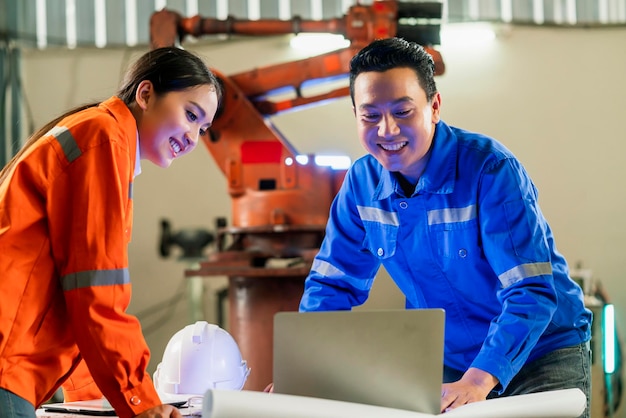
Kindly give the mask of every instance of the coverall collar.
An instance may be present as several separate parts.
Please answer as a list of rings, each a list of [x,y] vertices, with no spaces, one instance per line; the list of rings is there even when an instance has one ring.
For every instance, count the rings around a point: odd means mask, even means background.
[[[439,121],[435,128],[435,133],[428,163],[424,172],[419,179],[413,194],[414,195],[424,192],[434,194],[448,194],[453,192],[456,173],[456,168],[458,149],[458,142],[456,136],[445,122]],[[403,196],[402,188],[396,178],[390,171],[383,169],[381,174],[381,178],[373,196],[375,200],[382,200],[387,198],[394,193]]]

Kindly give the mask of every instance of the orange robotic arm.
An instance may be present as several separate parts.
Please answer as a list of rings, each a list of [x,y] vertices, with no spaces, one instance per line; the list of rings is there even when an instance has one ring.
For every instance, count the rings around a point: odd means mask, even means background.
[[[271,225],[278,223],[324,226],[329,206],[344,173],[313,165],[303,166],[294,163],[297,152],[268,122],[268,116],[284,111],[349,95],[349,87],[339,87],[325,93],[304,97],[300,94],[303,82],[347,75],[350,59],[361,48],[374,39],[399,35],[417,42],[420,38],[428,42],[438,42],[439,25],[402,25],[403,19],[441,17],[441,3],[404,3],[396,1],[378,0],[369,6],[353,5],[343,17],[326,20],[303,20],[297,17],[290,20],[241,20],[231,17],[221,20],[196,16],[185,19],[173,11],[163,10],[152,14],[150,26],[152,48],[176,44],[189,35],[197,37],[210,34],[269,35],[309,32],[339,33],[351,41],[348,48],[297,61],[260,68],[234,75],[226,76],[214,70],[224,85],[225,97],[205,144],[227,179],[230,194],[233,200],[233,225],[240,227]],[[267,93],[289,87],[296,93],[295,97],[276,102],[267,99]],[[439,52],[425,45],[435,60],[437,74],[443,74],[444,65]],[[319,187],[324,181],[328,187]]]

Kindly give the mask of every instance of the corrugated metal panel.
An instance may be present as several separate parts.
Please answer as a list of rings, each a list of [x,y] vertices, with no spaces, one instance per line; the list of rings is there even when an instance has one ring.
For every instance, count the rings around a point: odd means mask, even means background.
[[[289,18],[297,15],[304,19],[329,19],[342,16],[355,1],[345,0],[5,0],[0,6],[5,8],[4,19],[0,19],[0,33],[8,33],[7,38],[19,41],[22,46],[28,47],[69,46],[89,46],[112,47],[149,43],[149,19],[152,12],[165,7],[186,16],[197,14],[206,17],[223,19],[230,15],[242,19],[254,18],[269,19]],[[626,0],[443,0],[443,22],[489,21],[528,24],[588,26],[603,25],[626,25]],[[372,4],[373,0],[362,0],[361,4]]]

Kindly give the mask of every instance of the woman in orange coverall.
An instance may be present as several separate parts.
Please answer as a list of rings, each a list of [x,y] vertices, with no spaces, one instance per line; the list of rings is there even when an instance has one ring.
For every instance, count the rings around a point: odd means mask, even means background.
[[[75,109],[50,122],[34,135],[0,173],[0,417],[36,417],[35,410],[63,385],[66,401],[106,397],[121,418],[180,417],[180,412],[169,405],[163,405],[146,370],[150,355],[138,320],[125,312],[131,296],[129,277],[127,246],[131,236],[133,180],[140,170],[138,161],[142,157],[161,167],[168,167],[172,160],[191,151],[211,124],[221,97],[221,89],[217,80],[198,56],[178,48],[161,48],[146,53],[131,68],[120,91],[108,100]]]

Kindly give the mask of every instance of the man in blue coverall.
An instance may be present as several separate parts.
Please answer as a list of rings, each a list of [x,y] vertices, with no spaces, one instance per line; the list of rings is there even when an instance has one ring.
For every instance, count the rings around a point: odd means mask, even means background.
[[[587,395],[587,408],[583,416],[589,418],[591,312],[584,306],[582,289],[569,277],[566,260],[556,249],[552,232],[539,208],[536,189],[524,168],[511,152],[494,139],[447,125],[441,118],[441,99],[434,80],[434,62],[428,53],[417,44],[396,38],[374,41],[353,57],[350,67],[350,89],[360,141],[369,154],[353,163],[331,208],[325,238],[306,281],[300,311],[345,310],[365,302],[381,263],[406,297],[406,308],[443,308],[447,314],[441,411],[488,398],[577,387]]]

